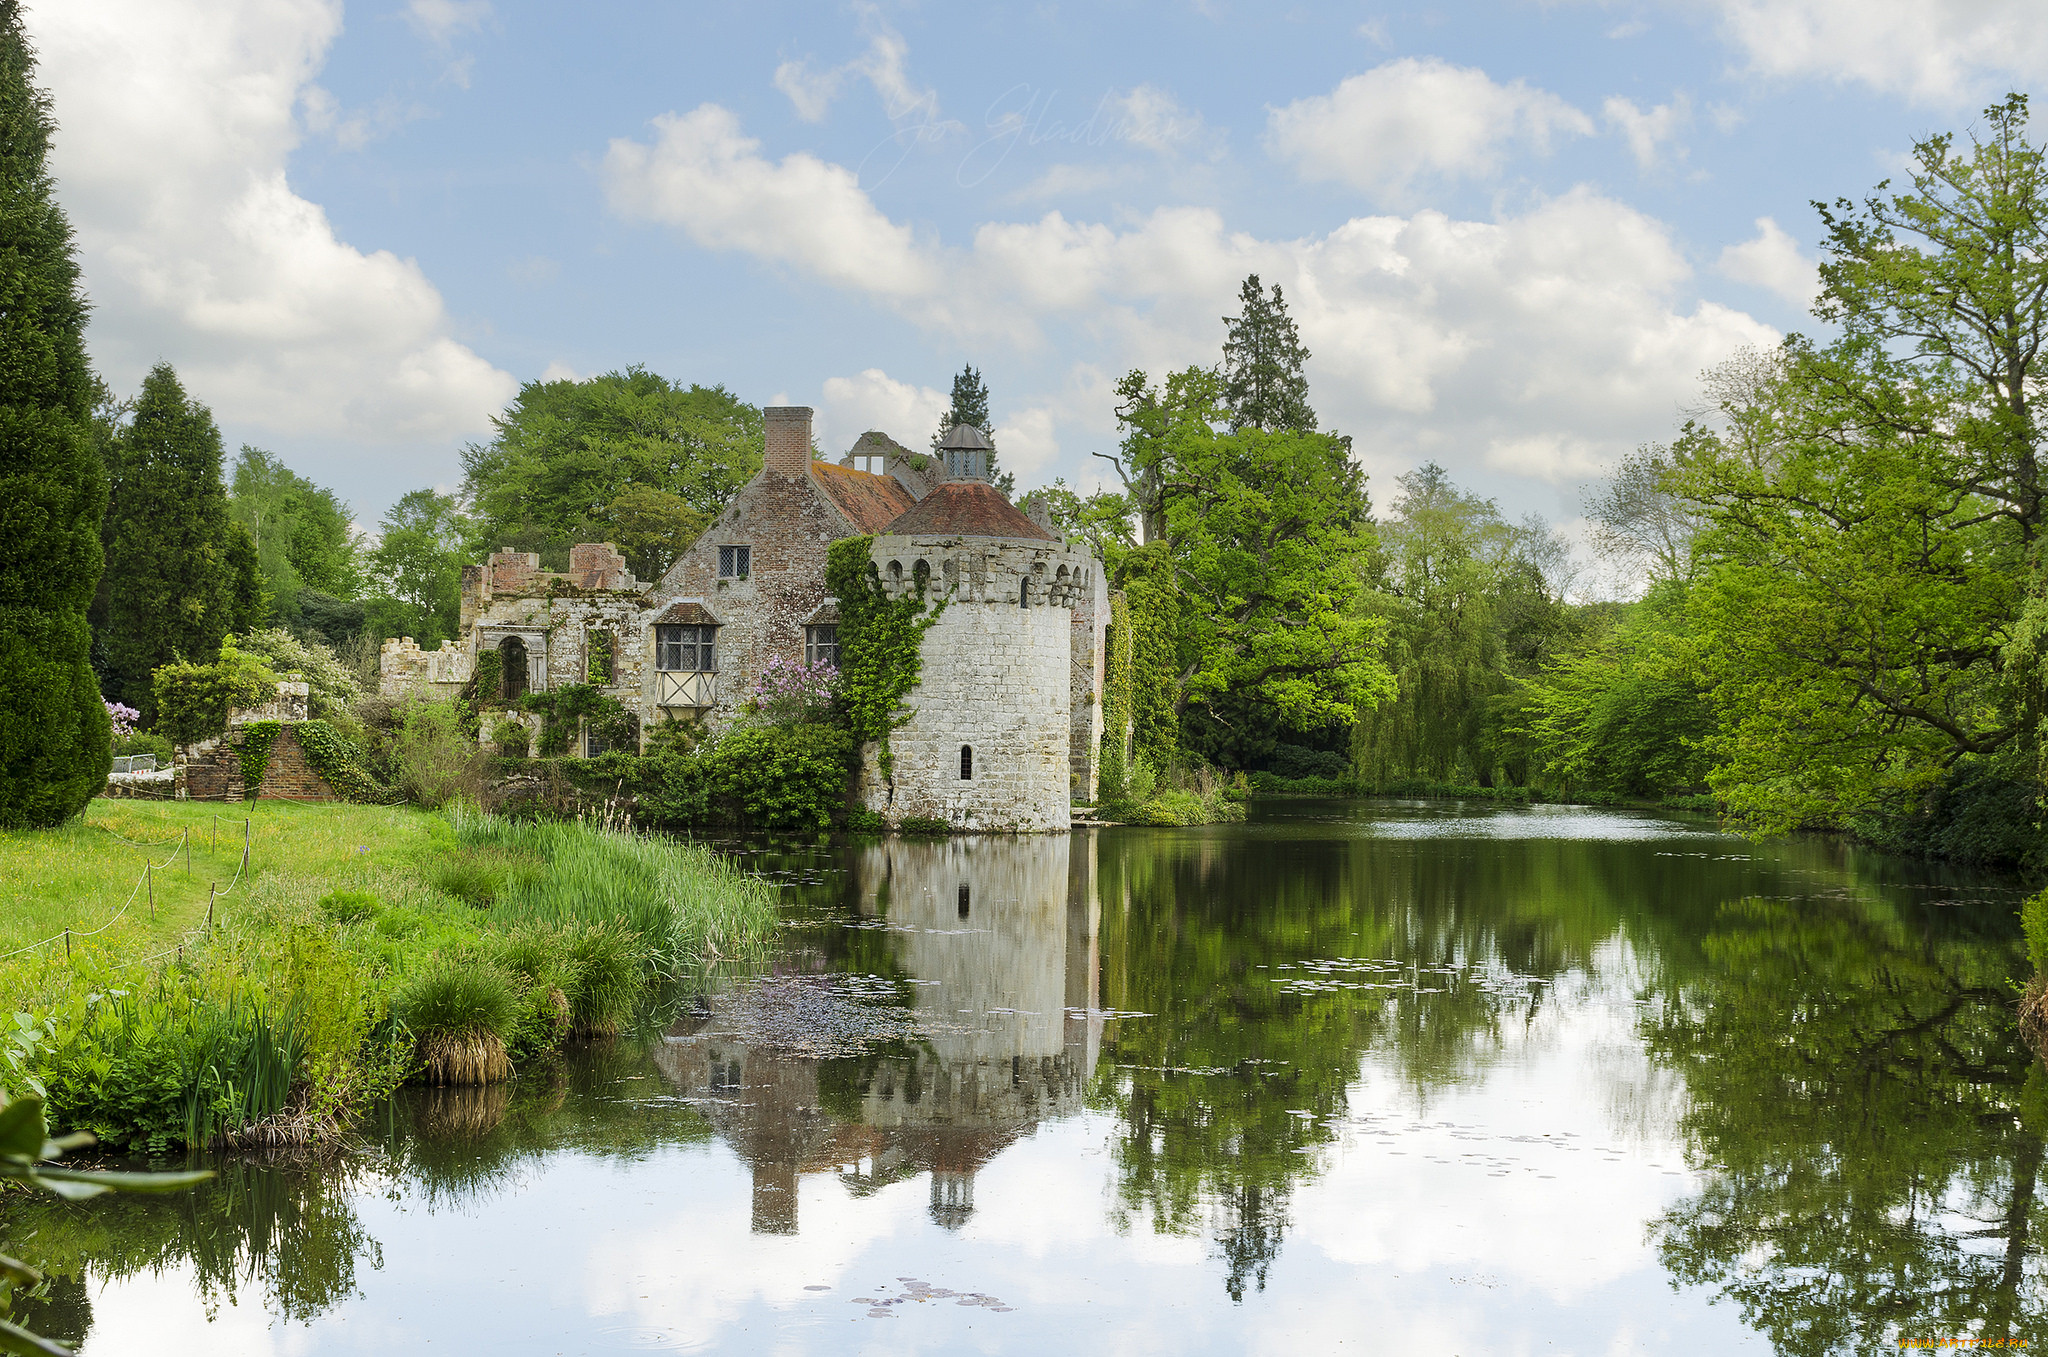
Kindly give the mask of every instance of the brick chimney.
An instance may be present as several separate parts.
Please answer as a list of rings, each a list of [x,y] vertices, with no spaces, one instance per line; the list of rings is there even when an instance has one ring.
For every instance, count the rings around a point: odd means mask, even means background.
[[[808,475],[812,458],[811,443],[813,410],[809,407],[765,407],[764,412],[764,462],[766,469],[790,476]]]

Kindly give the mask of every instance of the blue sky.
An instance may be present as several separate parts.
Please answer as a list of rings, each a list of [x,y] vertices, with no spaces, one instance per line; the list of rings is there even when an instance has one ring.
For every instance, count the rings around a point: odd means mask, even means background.
[[[348,497],[368,523],[408,488],[459,482],[459,451],[525,380],[642,364],[679,380],[726,384],[752,402],[812,404],[828,452],[873,426],[921,442],[963,360],[985,371],[1002,455],[1024,484],[1096,478],[1115,439],[1111,386],[1124,371],[1215,361],[1238,281],[1249,271],[1284,286],[1311,351],[1312,400],[1328,424],[1352,435],[1382,508],[1398,473],[1432,457],[1509,509],[1572,522],[1583,487],[1635,443],[1669,436],[1705,367],[1808,322],[1817,230],[1809,199],[1860,195],[1899,169],[1916,135],[1968,126],[1984,103],[2048,70],[2048,20],[2017,0],[1718,0],[1429,6],[596,4],[576,7],[476,0],[44,0],[28,17],[61,125],[55,163],[96,309],[89,340],[102,373],[127,392],[155,360],[173,361],[234,443],[255,442]]]

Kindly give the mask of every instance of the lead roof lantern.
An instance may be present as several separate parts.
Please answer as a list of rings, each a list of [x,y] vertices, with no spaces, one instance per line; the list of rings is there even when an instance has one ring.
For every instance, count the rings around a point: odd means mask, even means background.
[[[988,481],[989,477],[989,461],[992,445],[982,430],[970,424],[960,423],[952,426],[942,440],[937,451],[950,480]]]

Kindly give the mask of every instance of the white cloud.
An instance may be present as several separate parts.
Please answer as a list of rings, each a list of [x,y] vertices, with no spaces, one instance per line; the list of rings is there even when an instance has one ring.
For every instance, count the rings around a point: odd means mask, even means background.
[[[1802,253],[1797,241],[1767,216],[1756,219],[1758,234],[1754,239],[1724,248],[1718,259],[1718,271],[1731,279],[1767,289],[1803,311],[1810,308],[1820,289],[1816,264]]]
[[[1927,105],[1952,106],[1992,94],[2007,83],[2032,83],[2048,76],[2048,30],[2039,0],[1696,0],[1718,15],[1726,34],[1746,54],[1752,71],[1773,76],[1811,77],[1859,83]]]
[[[938,106],[936,92],[913,83],[908,74],[908,44],[872,4],[856,6],[869,44],[861,54],[843,65],[813,71],[807,59],[781,62],[773,75],[774,86],[788,97],[801,120],[820,122],[847,78],[865,78],[882,102],[889,119],[901,120],[921,110],[928,119],[936,120]]]
[[[1648,110],[1640,109],[1632,100],[1619,96],[1610,97],[1603,104],[1603,119],[1625,139],[1640,169],[1646,171],[1656,168],[1662,156],[1662,147],[1672,142],[1691,121],[1691,106],[1687,96],[1680,94],[1671,103],[1655,106]],[[1674,158],[1684,159],[1684,150],[1679,146]]]
[[[869,368],[852,377],[831,377],[824,382],[818,416],[818,441],[830,459],[836,460],[867,430],[881,430],[916,452],[925,450],[929,436],[950,408],[950,396],[933,388],[913,385],[893,378],[879,368]]]
[[[1142,84],[1125,93],[1112,96],[1111,105],[1117,115],[1116,134],[1121,140],[1162,155],[1174,154],[1191,143],[1212,139],[1201,115],[1182,106],[1170,93],[1148,84]]]
[[[698,244],[715,249],[738,249],[768,261],[801,267],[835,284],[904,298],[929,292],[938,274],[907,228],[890,221],[870,200],[850,170],[798,152],[773,163],[756,154],[760,143],[745,136],[734,113],[709,103],[685,115],[668,114],[654,120],[657,137],[651,145],[627,139],[612,140],[603,169],[611,206],[624,216],[680,225]]]
[[[1567,102],[1518,80],[1501,86],[1477,68],[1457,67],[1436,59],[1401,58],[1345,80],[1329,95],[1309,97],[1268,112],[1267,146],[1276,157],[1291,162],[1305,179],[1336,181],[1398,198],[1425,177],[1487,178],[1499,173],[1510,150],[1547,154],[1554,138],[1592,133],[1592,120]]]
[[[1053,412],[1043,408],[1029,408],[997,424],[992,434],[998,449],[1001,469],[1015,474],[1021,482],[1034,478],[1057,459],[1060,449]]]
[[[1233,230],[1210,208],[1168,208],[1120,225],[1071,220],[1056,210],[1031,221],[983,223],[964,246],[920,238],[883,214],[845,169],[800,154],[769,161],[726,110],[711,106],[658,120],[655,143],[615,141],[606,162],[608,193],[629,216],[671,224],[705,247],[742,253],[864,295],[950,342],[971,339],[985,352],[1043,350],[1067,332],[1079,332],[1115,371],[1214,362],[1223,314],[1247,272],[1283,285],[1312,356],[1310,375],[1324,420],[1353,433],[1370,470],[1403,469],[1425,454],[1451,464],[1493,448],[1493,469],[1555,481],[1667,430],[1674,410],[1693,395],[1698,373],[1745,344],[1774,345],[1778,334],[1741,312],[1688,298],[1693,270],[1663,224],[1586,188],[1492,221],[1458,220],[1436,211],[1351,218],[1323,236],[1271,241]],[[827,386],[826,409],[858,408],[883,428],[921,433],[944,406],[939,394],[871,372]],[[1080,405],[1099,411],[1110,404],[1101,380],[1090,381],[1086,400],[1023,398],[1014,409],[1047,411],[1049,443],[1014,416],[1025,449],[1070,443]],[[832,448],[870,425],[832,414]]]
[[[95,314],[87,337],[97,364],[118,389],[132,389],[150,363],[167,358],[224,422],[271,433],[392,443],[449,440],[480,430],[517,384],[458,340],[440,295],[415,262],[384,250],[366,252],[339,239],[322,208],[293,192],[284,166],[301,133],[293,118],[341,26],[341,6],[331,0],[105,0],[99,4],[38,6],[27,18],[60,121],[53,163],[76,234]]]
[[[317,84],[310,84],[302,93],[299,100],[306,128],[312,132],[329,137],[343,150],[357,150],[398,130],[410,122],[431,116],[432,110],[418,103],[387,97],[367,109],[347,113],[330,91]]]
[[[489,0],[410,0],[405,13],[409,23],[420,35],[438,44],[445,45],[460,33],[478,31],[493,12]]]
[[[555,360],[550,362],[540,375],[539,380],[544,383],[551,383],[559,381],[581,382],[587,379],[591,374],[581,372],[567,363],[560,360]]]

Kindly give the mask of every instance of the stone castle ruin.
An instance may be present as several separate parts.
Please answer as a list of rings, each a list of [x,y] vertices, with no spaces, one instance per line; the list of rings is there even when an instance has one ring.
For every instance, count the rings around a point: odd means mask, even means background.
[[[836,662],[838,613],[824,581],[828,547],[842,538],[872,534],[871,557],[887,593],[902,597],[924,581],[928,596],[948,603],[923,638],[921,681],[909,694],[910,720],[891,735],[892,770],[884,776],[875,748],[865,751],[857,795],[889,820],[930,816],[964,830],[1045,832],[1069,829],[1071,801],[1096,795],[1108,601],[1102,567],[1085,546],[1058,537],[1040,512],[1021,511],[988,481],[988,440],[973,426],[954,426],[934,456],[912,452],[880,432],[865,433],[836,465],[813,458],[809,407],[765,409],[764,466],[658,581],[639,582],[610,544],[577,544],[567,572],[542,572],[536,555],[502,550],[463,571],[459,637],[429,652],[407,637],[386,641],[380,660],[381,692],[456,695],[477,676],[480,656],[496,655],[496,693],[481,695],[485,731],[525,728],[534,753],[539,723],[510,705],[524,693],[592,682],[638,717],[642,740],[663,721],[696,721],[714,735],[738,721],[756,681],[770,664]],[[603,752],[593,732],[585,734],[579,754]]]

